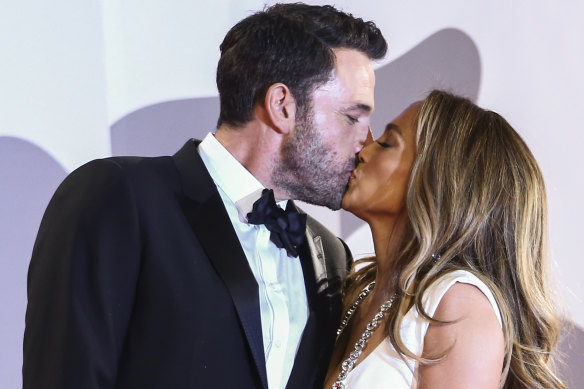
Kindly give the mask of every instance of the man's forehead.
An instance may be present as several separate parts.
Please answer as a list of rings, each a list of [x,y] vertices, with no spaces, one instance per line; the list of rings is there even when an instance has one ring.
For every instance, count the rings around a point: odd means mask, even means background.
[[[340,105],[340,109],[347,110],[372,112],[374,107],[374,94],[375,76],[369,58],[363,53],[357,50],[351,49],[334,49],[337,59],[335,68],[331,75],[331,80],[315,89],[315,98],[327,96],[335,98]]]
[[[367,100],[371,99],[371,101],[359,101],[364,104],[372,104],[374,85],[375,87],[375,75],[369,58],[362,52],[355,50],[340,49],[336,51],[337,61],[334,72],[337,77],[350,91],[356,99],[363,98]]]
[[[346,73],[352,70],[356,70],[361,69],[361,71],[366,70],[367,73],[372,72],[371,60],[366,54],[361,51],[355,49],[341,48],[333,49],[333,53],[335,54],[335,72],[341,74]]]

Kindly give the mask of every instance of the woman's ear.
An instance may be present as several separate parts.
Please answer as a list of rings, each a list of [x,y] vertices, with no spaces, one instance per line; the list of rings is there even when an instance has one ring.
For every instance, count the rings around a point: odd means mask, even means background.
[[[285,84],[279,83],[275,83],[268,88],[265,97],[265,112],[271,123],[273,129],[282,134],[287,134],[293,129],[295,125],[296,103],[289,88]]]

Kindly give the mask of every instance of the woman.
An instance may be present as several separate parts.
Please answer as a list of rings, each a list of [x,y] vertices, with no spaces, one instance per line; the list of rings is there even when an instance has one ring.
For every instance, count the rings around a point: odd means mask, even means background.
[[[380,138],[363,148],[343,201],[343,207],[369,223],[377,257],[357,262],[347,281],[345,313],[324,388],[376,389],[382,388],[565,388],[552,368],[550,355],[558,340],[559,321],[547,283],[546,232],[546,199],[543,179],[534,157],[520,137],[500,115],[481,109],[468,100],[440,91],[433,91],[426,99],[409,107],[387,127]]]

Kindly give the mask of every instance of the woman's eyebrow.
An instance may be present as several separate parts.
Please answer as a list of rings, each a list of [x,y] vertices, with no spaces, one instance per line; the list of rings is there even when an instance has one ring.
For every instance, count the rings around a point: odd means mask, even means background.
[[[393,123],[390,123],[386,126],[385,131],[389,132],[393,130],[398,133],[398,134],[402,139],[406,139],[405,138],[399,126]]]

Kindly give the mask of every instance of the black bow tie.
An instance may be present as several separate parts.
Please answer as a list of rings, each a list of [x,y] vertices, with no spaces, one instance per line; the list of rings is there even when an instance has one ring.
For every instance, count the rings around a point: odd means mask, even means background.
[[[276,205],[273,190],[264,189],[260,198],[253,204],[253,208],[251,212],[247,214],[247,219],[250,224],[264,224],[270,232],[270,240],[279,248],[285,248],[289,256],[295,257],[298,256],[297,248],[304,240],[307,215],[298,213],[298,212],[289,200],[285,211]]]

